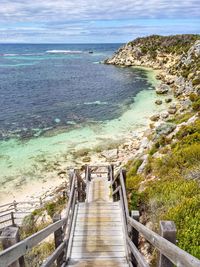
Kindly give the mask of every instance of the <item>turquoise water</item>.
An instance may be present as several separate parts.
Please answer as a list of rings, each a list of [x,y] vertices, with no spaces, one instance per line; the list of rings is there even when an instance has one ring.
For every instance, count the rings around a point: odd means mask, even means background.
[[[97,63],[104,59],[115,51],[119,45],[57,45],[1,45],[1,51],[5,52],[0,56],[0,91],[1,95],[0,102],[0,175],[1,193],[9,192],[13,188],[22,186],[33,181],[41,181],[48,178],[50,173],[54,178],[56,174],[56,166],[60,165],[61,169],[76,165],[80,163],[79,159],[75,156],[80,150],[87,149],[94,151],[109,147],[110,144],[119,144],[129,139],[136,131],[144,129],[147,125],[149,116],[163,108],[153,103],[157,97],[154,90],[156,83],[155,74],[152,70],[141,68],[121,68]],[[92,50],[92,54],[87,53]]]
[[[75,166],[76,164],[73,156],[74,152],[84,148],[94,149],[97,147],[104,147],[106,143],[115,141],[118,142],[125,141],[127,136],[129,136],[136,131],[144,129],[147,125],[148,119],[150,115],[163,109],[159,106],[156,106],[154,102],[157,97],[154,90],[143,90],[134,97],[134,101],[130,106],[119,118],[86,125],[80,125],[76,128],[63,132],[58,130],[51,135],[53,136],[43,136],[24,141],[17,139],[12,139],[0,142],[0,158],[1,156],[0,167],[1,171],[0,178],[2,185],[2,190],[12,186],[22,180],[25,182],[44,178],[46,172],[51,171],[53,164],[57,161],[59,161],[67,166]],[[146,70],[150,83],[154,86],[156,82],[153,71]],[[47,165],[47,167],[44,166],[44,161]]]

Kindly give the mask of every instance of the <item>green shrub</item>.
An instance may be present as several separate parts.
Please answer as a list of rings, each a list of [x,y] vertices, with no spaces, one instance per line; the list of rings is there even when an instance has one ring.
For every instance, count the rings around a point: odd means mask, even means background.
[[[46,209],[49,216],[53,217],[54,215],[54,214],[58,213],[62,213],[61,212],[64,208],[66,204],[66,199],[64,197],[60,197],[56,202],[52,202],[48,203],[45,205],[45,209]]]
[[[132,177],[130,176],[135,176],[137,173],[138,168],[139,168],[143,161],[144,160],[138,159],[135,160],[129,163],[129,169],[127,173],[127,178]]]
[[[198,111],[200,111],[200,97],[197,101],[193,102],[192,106],[193,110]]]
[[[140,198],[140,194],[136,192],[132,192],[130,202],[129,209],[132,210],[137,210],[138,208]]]
[[[171,207],[163,218],[163,219],[168,220],[173,220],[175,223],[177,228],[177,232],[178,246],[185,250],[189,253],[193,255],[198,258],[200,258],[200,203],[200,195],[195,196],[183,199],[185,200],[180,201],[180,203],[174,207]]]
[[[173,118],[166,121],[169,122],[173,123],[178,124],[188,121],[188,119],[189,119],[195,114],[192,112],[187,112],[189,113],[179,114],[181,115],[177,115]]]
[[[197,101],[199,97],[197,94],[193,93],[191,93],[189,97],[192,102]]]
[[[139,186],[141,182],[143,179],[143,177],[139,175],[135,175],[133,176],[129,176],[127,177],[126,186],[128,190],[133,190],[137,191],[139,188]]]
[[[54,243],[53,241],[51,242],[44,242],[41,244],[36,246],[28,252],[25,256],[25,262],[26,266],[32,266],[37,267],[41,266],[43,262],[46,258],[52,254],[55,249]],[[56,266],[57,265],[53,264],[52,267]]]

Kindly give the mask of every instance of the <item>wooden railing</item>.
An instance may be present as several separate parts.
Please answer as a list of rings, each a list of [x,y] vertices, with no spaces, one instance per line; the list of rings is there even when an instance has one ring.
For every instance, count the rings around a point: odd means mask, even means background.
[[[13,201],[13,202],[2,205],[0,205],[0,230],[1,230],[6,227],[11,226],[21,226],[24,217],[31,213],[33,211],[40,208],[44,207],[45,204],[55,200],[55,197],[52,197],[48,200],[40,197],[38,201],[27,201],[21,202]],[[63,191],[56,194],[56,198],[64,194],[64,191]]]
[[[10,247],[4,250],[0,254],[0,267],[5,267],[16,262],[15,266],[19,266],[17,261],[23,256],[32,248],[37,245],[51,234],[54,234],[55,240],[55,250],[52,255],[48,258],[42,266],[47,267],[51,266],[57,260],[57,266],[64,264],[64,260],[67,260],[66,253],[68,249],[69,242],[69,238],[72,225],[75,208],[76,201],[85,201],[86,194],[84,190],[86,187],[86,185],[76,170],[70,176],[70,192],[65,215],[61,220],[60,215],[54,215],[54,221],[51,225],[32,235]],[[20,266],[24,266],[24,262]]]
[[[138,249],[138,235],[141,235],[156,248],[160,252],[159,263],[158,267],[171,267],[175,265],[178,267],[200,267],[200,260],[187,253],[165,238],[149,229],[145,226],[137,221],[136,218],[138,215],[133,218],[131,217],[129,212],[126,191],[126,173],[124,169],[121,169],[115,177],[114,173],[114,165],[108,166],[85,166],[85,181],[75,169],[70,175],[70,191],[65,215],[62,219],[58,214],[54,216],[54,220],[52,224],[40,231],[34,234],[6,249],[0,253],[0,267],[6,267],[16,262],[17,264],[11,266],[17,266],[24,267],[24,262],[22,259],[20,265],[17,265],[19,260],[32,248],[37,245],[51,234],[54,234],[55,244],[55,250],[46,260],[41,267],[51,267],[56,260],[57,266],[65,267],[69,259],[68,251],[70,251],[71,245],[70,235],[73,225],[74,218],[76,213],[76,203],[87,201],[87,195],[88,185],[92,178],[93,173],[101,175],[102,174],[107,174],[112,187],[113,201],[120,201],[123,220],[127,259],[130,267],[134,266],[149,267],[149,265],[144,258]]]
[[[131,261],[134,266],[148,267],[149,265],[141,254],[138,249],[138,234],[141,235],[158,250],[160,254],[158,266],[161,267],[171,267],[175,265],[178,267],[200,267],[200,260],[194,257],[185,251],[181,249],[174,244],[148,228],[131,217],[129,213],[128,206],[125,184],[126,184],[126,173],[124,169],[121,169],[114,178],[114,175],[112,171],[111,176],[111,181],[113,192],[113,197],[114,201],[120,201],[122,208],[123,215],[123,219],[125,224],[125,229],[127,249],[128,253],[129,261]],[[164,222],[169,227],[173,222]]]

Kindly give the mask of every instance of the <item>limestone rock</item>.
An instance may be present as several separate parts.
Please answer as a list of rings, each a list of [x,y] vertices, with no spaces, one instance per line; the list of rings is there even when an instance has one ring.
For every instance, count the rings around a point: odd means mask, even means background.
[[[155,101],[155,104],[160,105],[162,104],[162,100],[158,99]]]
[[[159,94],[166,94],[170,89],[170,87],[166,84],[163,83],[161,84],[157,87],[156,88],[156,93]]]
[[[169,117],[169,113],[167,111],[163,111],[165,112],[162,112],[160,116],[161,116],[161,118],[165,119]]]
[[[150,119],[152,121],[158,121],[160,119],[160,115],[158,114],[151,116]]]
[[[111,161],[112,160],[116,160],[118,155],[118,149],[113,149],[111,150],[107,150],[102,152],[101,155],[106,158],[106,159]]]
[[[143,157],[143,161],[139,168],[138,167],[137,174],[141,174],[144,170],[146,166],[148,163],[148,155],[144,155]]]
[[[167,98],[166,97],[165,102],[168,103],[172,102],[172,98]]]
[[[158,127],[157,125],[156,132],[159,136],[160,135],[167,135],[171,133],[176,128],[176,124],[170,123],[164,122],[166,123],[161,123]]]

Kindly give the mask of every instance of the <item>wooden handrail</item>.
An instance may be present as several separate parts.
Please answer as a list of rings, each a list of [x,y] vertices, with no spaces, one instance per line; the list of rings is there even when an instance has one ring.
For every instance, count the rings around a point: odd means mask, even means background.
[[[139,266],[142,267],[149,267],[149,265],[141,254],[136,247],[130,238],[127,235],[126,239],[128,243],[130,249],[132,253],[137,261]]]
[[[143,235],[146,240],[147,240],[155,247],[167,258],[174,264],[179,267],[200,267],[200,260],[194,257],[193,256],[167,240],[158,234],[149,229],[129,216],[128,205],[126,194],[125,184],[124,182],[122,168],[117,174],[111,185],[114,186],[118,180],[118,187],[114,190],[113,195],[114,196],[120,192],[119,197],[120,195],[120,200],[124,205],[126,221],[127,221],[127,227],[130,226],[137,230],[141,234]],[[129,247],[137,262],[141,267],[145,267],[149,266],[142,257],[140,253],[137,249],[128,235],[126,237]]]
[[[65,222],[66,222],[66,218],[63,219],[53,224],[52,224],[40,231],[23,240],[15,245],[7,249],[2,251],[0,254],[0,267],[3,267],[8,266],[18,259],[19,258],[27,253],[27,251],[34,247],[51,234],[53,233],[61,227],[62,227]]]
[[[144,225],[129,217],[128,219],[128,223],[133,227],[141,234],[143,235],[145,239],[146,239],[171,261],[177,266],[198,267],[200,266],[200,260],[199,260],[167,240],[151,230],[144,226]]]
[[[63,250],[64,248],[64,243],[66,244],[68,241],[70,233],[73,218],[75,203],[76,205],[76,192],[75,194],[76,187],[76,183],[77,177],[76,172],[74,172],[71,186],[70,195],[68,201],[65,217],[57,222],[53,223],[40,231],[30,236],[16,244],[0,252],[0,267],[4,267],[9,265],[11,264],[22,256],[26,254],[29,250],[38,244],[51,234],[58,230],[58,229],[63,228],[65,232],[67,228],[67,232],[65,241],[63,241],[62,246],[60,245],[50,257],[49,259],[48,257],[47,265],[43,265],[45,266],[49,266],[53,263]],[[70,222],[69,220],[70,217]]]

